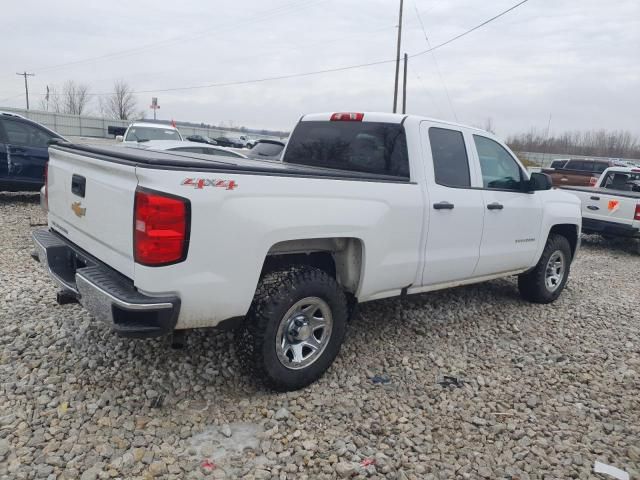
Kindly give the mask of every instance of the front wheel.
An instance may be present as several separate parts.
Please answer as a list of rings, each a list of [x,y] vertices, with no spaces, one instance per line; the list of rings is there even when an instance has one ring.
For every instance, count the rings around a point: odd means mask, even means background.
[[[345,335],[348,312],[346,297],[334,278],[322,270],[307,266],[295,266],[265,274],[260,281],[246,320],[245,328],[240,332],[241,349],[254,370],[273,389],[283,391],[295,390],[306,386],[318,379],[332,364],[339,351]]]
[[[572,256],[570,245],[566,237],[552,233],[548,239],[544,250],[539,261],[534,269],[518,277],[518,285],[521,296],[527,300],[536,303],[550,303],[556,300],[564,288],[568,279]]]

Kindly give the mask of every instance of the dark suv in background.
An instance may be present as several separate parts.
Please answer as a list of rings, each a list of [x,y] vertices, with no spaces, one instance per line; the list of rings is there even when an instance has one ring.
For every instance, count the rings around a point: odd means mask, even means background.
[[[0,112],[0,191],[37,191],[43,186],[45,165],[48,160],[48,144],[50,140],[55,139],[65,140],[62,136],[35,122],[16,114]]]

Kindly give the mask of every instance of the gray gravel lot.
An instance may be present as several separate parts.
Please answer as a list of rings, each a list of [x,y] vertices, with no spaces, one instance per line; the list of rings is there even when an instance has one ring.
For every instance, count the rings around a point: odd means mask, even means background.
[[[431,294],[366,304],[350,326],[346,342],[336,363],[319,382],[302,391],[280,395],[267,391],[242,372],[230,334],[211,331],[192,332],[183,351],[170,350],[167,339],[141,341],[116,338],[104,325],[95,322],[77,305],[57,306],[54,288],[39,265],[29,258],[31,224],[45,221],[34,196],[0,194],[0,478],[82,478],[251,478],[530,479],[602,478],[590,473],[596,459],[640,476],[640,258],[627,243],[611,245],[594,238],[585,239],[566,291],[554,305],[531,305],[520,300],[514,280],[503,280]],[[444,374],[459,378],[463,384],[442,387],[438,382]]]

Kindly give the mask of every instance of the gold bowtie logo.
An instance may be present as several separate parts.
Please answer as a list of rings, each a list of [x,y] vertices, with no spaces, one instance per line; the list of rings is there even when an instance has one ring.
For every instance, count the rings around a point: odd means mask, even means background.
[[[81,203],[79,202],[73,202],[71,206],[72,211],[77,215],[75,216],[81,217],[85,216],[86,212],[86,208],[81,207]]]

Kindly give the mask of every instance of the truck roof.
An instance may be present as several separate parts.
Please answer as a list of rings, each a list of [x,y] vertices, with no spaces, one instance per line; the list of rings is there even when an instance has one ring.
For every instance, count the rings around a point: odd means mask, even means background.
[[[630,173],[640,173],[640,167],[630,167],[616,166],[612,166],[603,171],[603,174],[609,172]]]
[[[402,114],[382,112],[357,112],[358,115],[362,115],[362,122],[379,122],[399,124],[408,119],[420,121],[429,121],[449,125],[454,127],[470,129],[488,134],[492,136],[494,135],[480,128],[459,123],[425,116],[410,114]],[[339,114],[348,115],[353,112],[325,112],[308,114],[301,117],[300,121],[330,121],[333,115]]]
[[[147,127],[151,128],[168,129],[173,129],[177,130],[178,129],[170,124],[163,124],[148,122],[132,122],[129,126],[128,128],[133,127]]]

